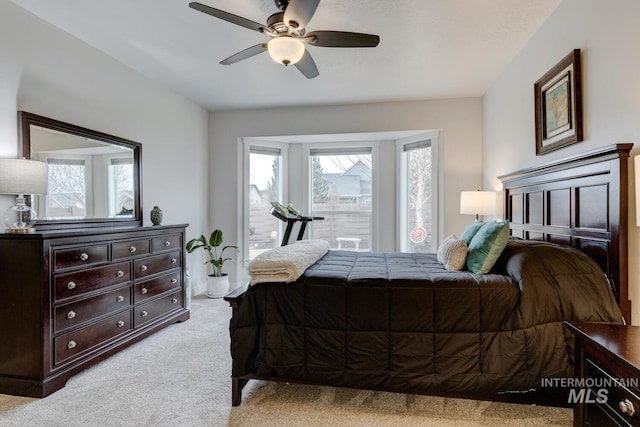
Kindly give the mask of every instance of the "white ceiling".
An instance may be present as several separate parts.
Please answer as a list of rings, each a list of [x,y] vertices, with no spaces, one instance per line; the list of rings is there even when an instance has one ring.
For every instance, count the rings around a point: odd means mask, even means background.
[[[265,53],[232,65],[219,65],[220,61],[239,51],[269,39],[265,35],[226,22],[189,8],[188,0],[12,0],[17,4],[127,65],[142,74],[210,110],[279,106],[335,104],[482,96],[515,55],[555,9],[562,0],[322,0],[307,27],[307,32],[318,30],[334,30],[379,34],[381,43],[375,48],[339,48],[307,47],[319,68],[320,76],[309,81],[294,67],[285,67],[275,62]],[[198,0],[204,4],[265,24],[268,16],[277,11],[273,0]]]

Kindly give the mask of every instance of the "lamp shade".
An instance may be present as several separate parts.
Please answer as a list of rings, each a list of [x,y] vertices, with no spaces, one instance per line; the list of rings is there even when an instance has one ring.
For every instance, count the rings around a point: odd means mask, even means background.
[[[271,57],[276,62],[286,65],[295,64],[301,60],[305,52],[305,47],[301,41],[288,36],[282,36],[271,39],[268,43],[268,50]]]
[[[20,159],[0,159],[0,194],[14,194],[18,195],[31,194],[46,194],[48,183],[48,164],[39,161]]]
[[[460,206],[460,214],[479,215],[495,215],[497,212],[497,201],[496,192],[486,191],[461,191]]]

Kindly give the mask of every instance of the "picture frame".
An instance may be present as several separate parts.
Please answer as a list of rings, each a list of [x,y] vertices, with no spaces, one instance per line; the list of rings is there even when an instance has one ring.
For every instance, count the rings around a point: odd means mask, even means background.
[[[536,155],[541,155],[567,146],[583,140],[581,72],[580,49],[575,49],[551,69],[534,84],[535,112]]]

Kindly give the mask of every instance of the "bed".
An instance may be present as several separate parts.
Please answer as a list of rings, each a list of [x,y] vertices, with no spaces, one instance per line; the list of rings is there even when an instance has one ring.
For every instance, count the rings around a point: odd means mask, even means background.
[[[573,340],[562,325],[564,320],[621,323],[630,316],[626,274],[627,180],[627,160],[632,144],[618,144],[500,177],[504,190],[504,210],[511,237],[488,275],[448,270],[431,254],[382,253],[330,251],[292,283],[261,283],[241,288],[224,297],[234,309],[230,323],[232,366],[232,405],[240,405],[242,389],[249,379],[297,382],[387,391],[485,398],[505,394],[518,395],[539,388],[542,378],[573,376]]]

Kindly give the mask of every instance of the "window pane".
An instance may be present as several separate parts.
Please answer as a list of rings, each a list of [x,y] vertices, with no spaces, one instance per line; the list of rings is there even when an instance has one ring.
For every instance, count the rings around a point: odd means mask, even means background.
[[[367,251],[371,250],[370,239],[370,226],[371,215],[366,213],[357,213],[342,212],[338,213],[319,213],[318,215],[324,217],[324,220],[314,221],[313,226],[314,238],[329,241],[331,249],[337,249]]]
[[[249,254],[250,260],[263,251],[280,245],[280,227],[279,220],[270,213],[271,208],[270,201],[282,202],[281,197],[280,172],[281,156],[276,154],[265,154],[250,152],[249,165],[250,184],[249,193]]]
[[[407,182],[408,186],[407,191],[407,230],[404,230],[408,238],[408,252],[432,252],[432,238],[431,234],[432,226],[432,185],[432,177],[431,146],[406,151],[405,153],[407,164]]]
[[[331,154],[312,155],[310,168],[312,187],[312,215],[325,217],[323,221],[314,221],[314,238],[324,239],[330,242],[331,248],[338,248],[356,250],[370,250],[372,195],[372,161],[371,153],[365,154]]]
[[[86,216],[86,199],[85,168],[84,164],[56,162],[49,162],[48,170],[49,176],[49,182],[47,210],[46,216],[51,217],[65,217]]]
[[[114,196],[112,204],[110,207],[110,215],[132,215],[134,207],[133,192],[133,167],[132,163],[125,163],[115,162],[110,165],[111,170],[109,175],[113,177],[113,192]]]

